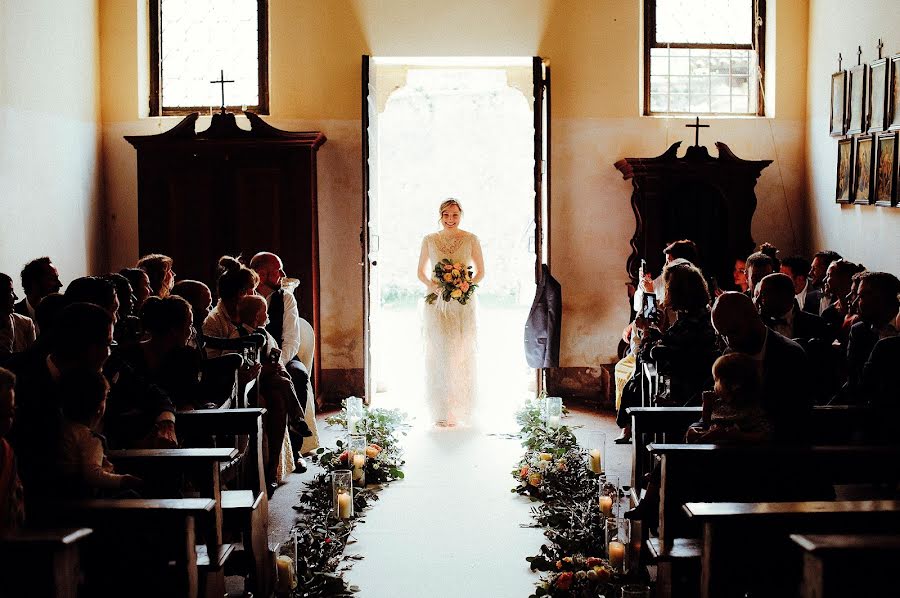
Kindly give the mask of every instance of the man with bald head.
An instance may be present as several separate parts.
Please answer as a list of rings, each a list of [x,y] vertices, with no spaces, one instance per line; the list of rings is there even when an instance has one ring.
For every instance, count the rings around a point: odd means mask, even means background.
[[[795,284],[791,277],[782,273],[774,273],[766,276],[761,280],[759,292],[757,299],[757,308],[766,326],[787,338],[807,341],[814,338],[829,342],[834,339],[829,338],[824,320],[818,316],[801,310],[795,296]]]
[[[297,302],[292,292],[281,287],[281,282],[285,275],[282,259],[275,254],[268,252],[259,252],[250,260],[250,268],[257,272],[260,280],[256,291],[267,300],[269,321],[265,329],[274,337],[282,351],[280,360],[291,377],[305,413],[305,419],[311,431],[315,429],[314,401],[309,400],[306,390],[310,379],[309,372],[297,356],[300,348],[300,323]],[[295,447],[306,453],[317,447],[317,435],[315,431],[308,439],[292,438]]]
[[[804,440],[811,405],[808,387],[809,377],[809,363],[805,352],[799,344],[766,327],[752,300],[746,295],[736,292],[727,292],[717,298],[712,311],[713,326],[727,344],[727,352],[740,352],[748,355],[759,362],[762,375],[761,404],[774,425],[775,439],[782,442],[795,442]]]

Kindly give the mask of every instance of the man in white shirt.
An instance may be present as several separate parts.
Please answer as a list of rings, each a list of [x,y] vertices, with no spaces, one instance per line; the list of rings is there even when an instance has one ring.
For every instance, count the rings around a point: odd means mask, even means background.
[[[798,304],[803,311],[819,315],[819,311],[822,292],[818,289],[814,289],[808,277],[811,266],[808,260],[800,256],[793,256],[782,260],[780,269],[781,273],[788,275],[793,282],[795,295]]]
[[[275,254],[268,252],[259,252],[250,260],[250,267],[258,273],[260,281],[256,291],[267,300],[269,321],[266,329],[277,341],[282,352],[279,360],[290,375],[305,413],[305,419],[313,435],[305,439],[296,439],[296,446],[305,454],[318,446],[315,426],[314,402],[307,391],[310,378],[310,374],[297,356],[300,346],[300,330],[299,313],[296,299],[291,291],[282,288],[281,282],[285,275],[282,259]]]

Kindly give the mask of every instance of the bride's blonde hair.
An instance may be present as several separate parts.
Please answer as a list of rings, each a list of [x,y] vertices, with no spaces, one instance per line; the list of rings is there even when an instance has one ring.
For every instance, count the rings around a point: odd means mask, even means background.
[[[442,215],[445,210],[451,206],[456,206],[460,211],[461,216],[465,213],[460,203],[457,199],[450,197],[452,198],[448,198],[441,203],[439,207],[439,224],[442,220]]]

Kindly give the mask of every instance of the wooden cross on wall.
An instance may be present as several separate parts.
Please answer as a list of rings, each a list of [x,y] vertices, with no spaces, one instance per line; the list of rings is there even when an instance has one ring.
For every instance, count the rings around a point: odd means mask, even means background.
[[[215,81],[210,81],[211,84],[221,84],[221,114],[226,114],[226,107],[224,97],[224,87],[225,83],[234,83],[234,80],[224,80],[224,70],[220,70],[220,79]]]
[[[695,124],[689,124],[684,127],[691,128],[695,128],[695,142],[694,146],[699,148],[699,128],[708,128],[711,126],[707,124],[701,125],[699,122],[699,117],[695,117],[696,119]]]

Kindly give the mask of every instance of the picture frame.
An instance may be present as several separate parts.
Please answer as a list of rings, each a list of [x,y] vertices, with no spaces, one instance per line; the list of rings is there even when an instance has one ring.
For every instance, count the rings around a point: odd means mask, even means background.
[[[851,197],[851,193],[854,158],[854,146],[852,137],[838,140],[838,154],[836,174],[836,182],[835,197],[837,203],[848,204],[852,202]]]
[[[897,149],[898,137],[898,132],[890,132],[876,136],[874,148],[875,153],[872,179],[873,189],[872,194],[875,205],[889,207],[897,205],[898,181],[897,177],[898,163]]]
[[[846,133],[847,125],[846,115],[847,101],[847,70],[843,70],[832,74],[831,85],[831,109],[830,136],[842,136]]]
[[[888,130],[900,130],[900,54],[892,56],[889,60],[889,71],[888,76],[890,93],[889,91]]]
[[[861,205],[870,205],[873,199],[872,190],[873,140],[873,136],[869,135],[863,135],[856,138],[855,154],[853,172],[853,178],[851,188],[851,196],[854,204]]]
[[[887,58],[882,58],[872,62],[869,71],[869,89],[868,96],[869,132],[879,132],[887,129],[887,124],[889,92],[888,88],[890,63]]]
[[[868,64],[862,64],[849,69],[848,97],[849,104],[847,120],[848,124],[847,134],[859,134],[865,132],[868,124],[866,107],[868,80]]]

